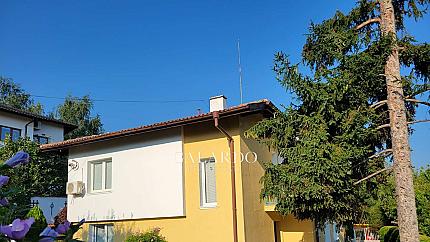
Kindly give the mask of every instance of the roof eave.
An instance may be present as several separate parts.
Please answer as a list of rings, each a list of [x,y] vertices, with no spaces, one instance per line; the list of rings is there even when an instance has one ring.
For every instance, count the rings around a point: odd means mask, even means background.
[[[73,142],[73,140],[69,143],[65,143],[57,145],[53,144],[41,145],[40,148],[43,151],[49,151],[69,149],[69,148],[87,144],[95,143],[123,137],[162,130],[170,128],[178,127],[192,124],[200,122],[204,122],[212,119],[212,113],[206,113],[206,114],[189,118],[180,119],[166,122],[165,124],[161,123],[157,125],[145,127],[139,129],[133,129],[116,134],[108,135],[110,134],[103,135],[85,140]],[[265,100],[264,102],[260,102],[250,103],[245,106],[238,108],[230,110],[223,110],[219,112],[221,118],[230,116],[235,115],[249,113],[254,113],[266,111],[270,114],[276,111],[276,107],[269,101]]]

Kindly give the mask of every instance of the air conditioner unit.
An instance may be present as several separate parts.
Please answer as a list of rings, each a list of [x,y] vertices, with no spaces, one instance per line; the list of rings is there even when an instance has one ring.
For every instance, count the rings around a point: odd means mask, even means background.
[[[69,182],[68,181],[66,190],[67,188],[66,194],[71,195],[79,195],[83,193],[84,191],[84,183],[81,181],[75,181],[73,182]]]
[[[40,130],[42,128],[42,124],[41,121],[37,120],[35,121],[34,122],[34,129],[36,130]]]

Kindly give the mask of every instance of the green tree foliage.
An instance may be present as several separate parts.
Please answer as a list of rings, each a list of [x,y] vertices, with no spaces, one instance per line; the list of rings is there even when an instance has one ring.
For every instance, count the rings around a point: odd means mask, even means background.
[[[419,228],[422,233],[430,237],[430,167],[427,167],[427,169],[422,169],[416,174],[415,178],[414,183],[416,198],[417,209],[418,221]]]
[[[167,242],[167,240],[161,235],[160,234],[160,230],[159,228],[155,228],[151,230],[143,233],[139,233],[131,235],[126,238],[126,242]]]
[[[374,227],[381,227],[385,225],[391,225],[397,218],[396,202],[394,197],[395,191],[394,178],[392,175],[388,175],[385,180],[385,182],[378,185],[374,194],[375,195],[370,197],[365,201],[364,218],[365,222],[370,224]]]
[[[63,104],[59,105],[55,113],[53,116],[63,121],[68,122],[74,124],[78,126],[78,128],[69,133],[65,137],[65,139],[69,139],[74,138],[91,135],[99,134],[103,132],[103,126],[99,115],[92,116],[91,112],[93,108],[93,103],[88,95],[80,98],[73,97],[69,95],[66,99]]]
[[[25,92],[22,88],[11,79],[0,76],[0,103],[16,108],[32,112],[38,114],[43,114],[43,106],[39,103],[35,103],[29,94]]]
[[[382,156],[375,156],[380,150],[392,147],[389,130],[378,127],[389,122],[387,106],[377,104],[386,99],[386,81],[383,74],[386,61],[394,44],[392,38],[381,34],[379,29],[373,23],[357,27],[362,23],[378,15],[378,4],[374,1],[359,0],[355,8],[347,14],[337,11],[333,17],[318,24],[311,24],[302,53],[302,64],[293,64],[286,54],[280,53],[275,54],[274,70],[280,83],[296,98],[296,102],[277,112],[274,118],[261,121],[247,132],[248,137],[259,140],[283,157],[283,162],[279,165],[265,163],[265,174],[262,179],[263,186],[262,197],[266,199],[273,199],[277,201],[276,209],[283,214],[292,214],[301,219],[313,219],[320,225],[326,221],[334,221],[338,223],[359,222],[364,219],[365,202],[379,183],[385,182],[385,176],[379,176],[354,186],[355,182],[384,167],[386,159]],[[405,95],[414,98],[428,89],[430,63],[429,58],[430,48],[429,44],[418,44],[412,37],[408,36],[399,40],[402,67],[410,67],[410,74],[403,77]],[[396,15],[399,31],[405,34],[402,21],[405,16],[419,18],[422,14],[420,7],[430,2],[426,0],[418,1],[395,1]],[[414,119],[416,105],[408,103],[407,108],[409,120]]]
[[[367,207],[365,211],[366,215],[365,221],[376,227],[380,227],[386,225],[390,225],[397,220],[397,216],[394,187],[394,179],[392,175],[387,177],[387,182],[379,185],[376,190],[376,196],[368,199],[365,203]],[[418,222],[420,232],[426,235],[430,235],[430,167],[422,168],[414,174],[414,186],[416,199]]]
[[[47,224],[47,223],[42,211],[39,206],[34,206],[34,207],[30,209],[26,216],[26,218],[31,218],[31,217],[35,219],[35,221],[32,225],[29,232],[27,233],[25,241],[38,241],[40,237],[40,233],[46,228]]]
[[[20,205],[28,205],[30,202],[30,198],[34,196],[65,196],[65,187],[67,180],[67,166],[66,157],[58,153],[53,152],[49,153],[44,153],[40,152],[38,144],[26,138],[24,139],[20,139],[14,142],[9,139],[5,140],[4,146],[0,148],[0,162],[3,162],[8,159],[17,152],[22,150],[30,154],[31,162],[25,166],[21,166],[8,170],[5,175],[10,176],[9,186],[13,187],[16,190],[10,200]]]

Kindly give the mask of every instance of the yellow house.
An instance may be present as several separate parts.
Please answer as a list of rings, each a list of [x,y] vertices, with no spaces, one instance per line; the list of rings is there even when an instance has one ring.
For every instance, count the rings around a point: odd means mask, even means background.
[[[227,108],[224,95],[210,99],[210,112],[188,117],[120,131],[79,138],[40,146],[43,151],[59,150],[68,153],[69,172],[67,189],[68,197],[68,219],[73,222],[85,219],[85,223],[78,237],[85,241],[124,241],[128,235],[160,227],[162,235],[170,242],[312,242],[317,240],[313,221],[298,221],[292,216],[281,216],[269,205],[260,200],[261,185],[259,181],[264,172],[260,162],[271,162],[273,155],[265,146],[244,137],[244,132],[258,121],[273,115],[275,108],[269,100],[256,101]]]

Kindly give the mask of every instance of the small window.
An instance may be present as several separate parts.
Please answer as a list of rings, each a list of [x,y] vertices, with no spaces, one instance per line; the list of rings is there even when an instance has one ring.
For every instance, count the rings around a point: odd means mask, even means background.
[[[1,141],[3,141],[8,137],[12,139],[14,141],[18,140],[21,136],[21,130],[19,129],[3,126],[0,126],[0,137]]]
[[[48,144],[49,142],[49,138],[45,136],[38,135],[34,135],[33,138],[34,141],[39,144]]]
[[[103,160],[99,161],[93,161],[89,162],[89,178],[90,190],[93,191],[103,191],[112,189],[112,161],[110,160]]]
[[[113,229],[113,225],[111,224],[97,224],[95,225],[90,225],[89,236],[89,242],[113,242],[114,234]]]
[[[201,206],[204,207],[214,207],[217,205],[216,194],[216,184],[215,159],[213,158],[209,158],[207,159],[202,159],[199,164],[200,168],[199,167],[200,173],[200,182]]]

